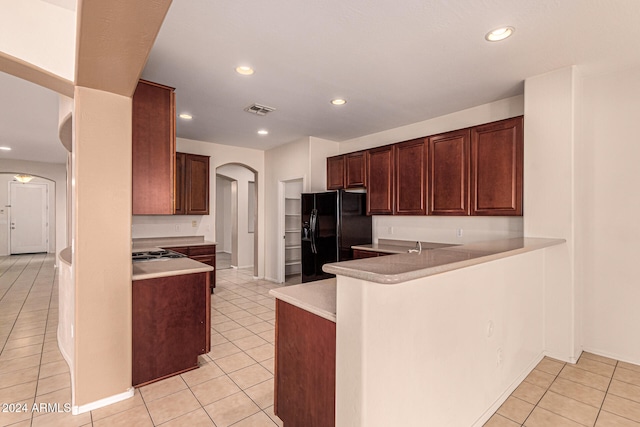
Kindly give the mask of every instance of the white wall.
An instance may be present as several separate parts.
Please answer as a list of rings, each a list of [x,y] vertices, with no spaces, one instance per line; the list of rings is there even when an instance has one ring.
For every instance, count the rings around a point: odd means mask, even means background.
[[[575,209],[581,220],[578,224],[581,238],[578,254],[579,278],[582,283],[584,304],[584,348],[589,351],[640,365],[640,342],[638,338],[640,289],[636,268],[638,261],[638,243],[640,239],[640,202],[638,187],[640,180],[638,132],[636,127],[640,113],[640,66],[604,74],[581,77],[580,106],[578,113],[576,179],[582,184],[577,194]]]
[[[216,250],[219,252],[231,253],[231,241],[232,235],[231,231],[232,227],[231,216],[231,180],[225,178],[217,175],[216,184],[216,192],[217,196],[216,201],[216,217],[215,221],[216,225],[217,247]]]
[[[50,195],[50,216],[55,219],[50,221],[50,252],[58,253],[70,244],[67,238],[67,176],[66,165],[60,164],[0,159],[0,173],[6,172],[11,174],[11,178],[14,174],[21,172],[48,179],[56,184],[50,187],[55,188],[55,198],[53,202]],[[0,198],[6,197],[7,186],[5,181],[0,181]],[[2,231],[0,231],[0,255],[2,254],[2,250],[6,250],[6,243],[3,247],[2,240]],[[7,211],[4,207],[7,203],[1,203],[0,209],[5,209],[5,220]],[[5,243],[7,234],[8,230],[5,230]],[[3,214],[0,214],[0,221],[3,219]],[[0,229],[4,227],[0,222]],[[56,256],[56,264],[59,263]]]
[[[308,192],[321,192],[326,191],[326,158],[339,154],[339,143],[332,141],[313,137],[309,137],[309,178]]]
[[[243,268],[253,266],[254,233],[249,233],[248,224],[248,200],[250,196],[248,192],[249,182],[255,179],[254,173],[247,168],[233,164],[227,164],[217,168],[216,173],[223,175],[237,182],[237,191],[236,195],[237,199],[237,218],[230,218],[230,221],[237,221],[237,263],[236,267]],[[236,201],[230,200],[230,204]],[[229,204],[226,208],[230,208]]]
[[[524,97],[520,95],[490,103],[420,122],[352,139],[340,143],[340,153],[346,153],[426,136],[477,125],[522,115],[524,111]]]
[[[336,405],[336,425],[360,427],[415,426],[482,426],[509,394],[542,357],[544,348],[543,289],[545,266],[550,256],[547,248],[432,276],[397,284],[385,285],[342,276],[337,277],[337,304]]]
[[[551,259],[555,268],[549,268],[550,275],[545,282],[546,311],[549,321],[546,326],[547,352],[550,356],[563,360],[575,362],[580,353],[580,331],[580,289],[574,278],[575,240],[574,193],[575,189],[574,160],[575,73],[571,66],[560,70],[526,79],[525,84],[524,173],[524,234],[528,237],[550,237],[567,239],[567,244],[553,249],[556,253]]]
[[[303,179],[303,191],[310,192],[310,150],[309,137],[298,141],[274,148],[265,152],[265,164],[268,165],[266,172],[265,194],[266,198],[266,210],[265,221],[269,226],[265,233],[265,251],[268,255],[266,259],[265,272],[265,279],[277,281],[279,265],[279,243],[282,239],[277,225],[280,224],[280,201],[279,186],[281,181],[287,181],[298,179]]]
[[[264,178],[265,151],[231,146],[208,142],[177,138],[177,151],[210,156],[210,215],[198,216],[181,215],[169,216],[133,216],[132,225],[132,238],[151,237],[194,236],[204,236],[205,240],[216,241],[215,224],[215,204],[216,196],[215,171],[219,166],[232,163],[243,164],[256,171],[256,183],[258,190],[258,277],[264,277],[264,248],[265,211]],[[192,227],[192,221],[196,221],[196,227]]]
[[[53,73],[70,81],[74,81],[75,67],[76,21],[75,0],[64,0],[58,3],[67,7],[62,7],[49,2],[38,0],[22,0],[17,2],[11,1],[2,2],[2,12],[0,16],[0,51],[21,59]]]
[[[405,216],[401,217],[380,215],[373,217],[372,232],[375,241],[382,239],[402,240],[462,244],[497,239],[519,237],[523,237],[522,217],[492,217],[420,216]]]

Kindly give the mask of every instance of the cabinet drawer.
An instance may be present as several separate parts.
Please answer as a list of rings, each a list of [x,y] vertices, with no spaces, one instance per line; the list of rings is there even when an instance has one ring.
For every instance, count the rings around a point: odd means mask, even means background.
[[[189,255],[191,256],[206,255],[215,255],[216,250],[216,246],[214,245],[207,245],[203,246],[191,246],[189,249]]]
[[[190,256],[190,258],[194,260],[214,267],[215,269],[215,255],[199,255],[197,256]]]
[[[354,249],[353,252],[353,258],[356,259],[360,259],[380,256],[379,252]]]

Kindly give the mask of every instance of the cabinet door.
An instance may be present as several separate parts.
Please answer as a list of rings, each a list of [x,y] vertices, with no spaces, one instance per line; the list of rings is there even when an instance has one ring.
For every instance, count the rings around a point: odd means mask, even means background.
[[[345,155],[345,188],[355,188],[366,187],[365,176],[366,176],[365,169],[365,158],[366,152],[356,152]]]
[[[429,215],[469,215],[469,149],[470,133],[469,128],[429,137]]]
[[[174,203],[175,207],[174,212],[176,214],[186,214],[185,195],[185,190],[186,184],[185,180],[186,176],[186,153],[176,153],[176,165],[174,199]]]
[[[366,160],[367,184],[367,215],[378,214],[394,214],[394,184],[393,186],[394,153],[393,146],[385,146],[378,148],[369,150]]]
[[[395,169],[395,214],[410,215],[426,215],[426,191],[427,185],[426,172],[426,139],[421,138],[414,140],[408,141],[394,145]]]
[[[132,384],[137,386],[183,372],[198,367],[198,355],[209,351],[210,324],[210,295],[207,289],[207,275],[203,273],[190,274],[134,281],[132,287]]]
[[[274,399],[274,411],[286,426],[335,427],[336,331],[336,323],[328,320],[280,300],[276,300]]]
[[[186,214],[197,215],[209,215],[209,157],[191,154],[186,154],[186,161],[185,198]]]
[[[133,96],[132,105],[132,213],[141,215],[158,214],[174,214],[174,208],[175,128],[175,95],[172,88],[141,80]]]
[[[523,116],[471,128],[471,215],[522,215],[523,145]]]
[[[345,172],[345,156],[339,156],[327,157],[327,190],[336,190],[344,188]]]
[[[195,260],[213,266],[214,270],[210,272],[210,290],[212,294],[216,284],[216,245],[199,245],[197,246],[191,246],[189,249],[189,257]]]

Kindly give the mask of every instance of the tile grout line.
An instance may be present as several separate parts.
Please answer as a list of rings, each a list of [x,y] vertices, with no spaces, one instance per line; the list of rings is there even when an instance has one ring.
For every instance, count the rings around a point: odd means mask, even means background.
[[[602,407],[603,407],[609,393],[609,391],[611,384],[613,380],[613,377],[618,366],[618,362],[617,360],[614,366],[614,371],[613,371],[606,390],[601,404],[596,415],[595,422],[594,420],[594,425],[597,424],[598,418],[599,418],[602,411]]]
[[[33,258],[33,255],[31,255],[28,261],[24,265],[24,266],[16,276],[6,291],[0,299],[0,303],[4,300],[5,296],[9,294],[10,290],[14,287],[18,279],[24,272],[27,268]],[[7,343],[8,343],[9,339],[21,312],[26,302],[28,294],[23,301],[21,306],[17,313],[10,330],[6,340],[0,349],[0,355],[3,353]],[[17,258],[16,261],[12,264],[10,268],[17,264]],[[33,284],[32,282],[31,286],[32,288]]]

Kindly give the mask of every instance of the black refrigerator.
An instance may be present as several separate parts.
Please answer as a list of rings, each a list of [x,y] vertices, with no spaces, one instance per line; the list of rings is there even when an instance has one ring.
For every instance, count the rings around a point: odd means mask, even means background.
[[[366,194],[347,192],[342,189],[336,192],[306,193],[301,194],[302,234],[301,240],[302,246],[302,283],[329,278],[335,276],[322,271],[322,266],[327,263],[349,260],[353,259],[352,245],[370,244],[372,240],[372,218],[366,215]]]

